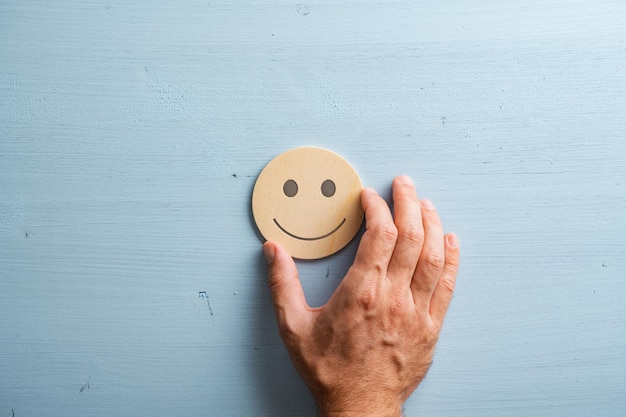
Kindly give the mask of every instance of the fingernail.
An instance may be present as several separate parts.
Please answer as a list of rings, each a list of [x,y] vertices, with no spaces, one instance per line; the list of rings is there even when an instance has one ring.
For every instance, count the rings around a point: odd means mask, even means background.
[[[422,208],[426,209],[427,210],[435,210],[435,207],[431,201],[427,199],[424,199],[420,201]]]
[[[448,237],[448,245],[452,248],[457,248],[459,245],[459,241],[456,235],[454,234],[450,234]]]
[[[269,266],[274,260],[275,258],[275,248],[273,244],[264,244],[263,249],[264,255]]]
[[[397,177],[398,184],[399,183],[405,185],[415,186],[414,185],[414,183],[410,177],[406,175],[401,175]]]

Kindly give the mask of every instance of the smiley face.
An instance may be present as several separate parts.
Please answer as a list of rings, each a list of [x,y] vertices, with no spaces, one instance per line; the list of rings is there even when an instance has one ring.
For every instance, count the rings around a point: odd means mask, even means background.
[[[357,233],[363,220],[364,215],[360,202],[360,193],[363,187],[357,173],[348,162],[338,155],[325,149],[310,147],[303,147],[286,151],[270,161],[258,176],[252,195],[252,205],[253,215],[258,228],[265,239],[280,242],[292,256],[302,259],[316,259],[331,255],[346,246]]]

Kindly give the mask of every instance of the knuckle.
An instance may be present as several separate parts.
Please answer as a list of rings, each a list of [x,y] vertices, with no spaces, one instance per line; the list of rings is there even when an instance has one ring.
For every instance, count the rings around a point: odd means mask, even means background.
[[[429,224],[432,227],[441,227],[442,225],[441,220],[436,209],[431,209],[433,210],[422,210],[422,214],[425,222]]]
[[[398,189],[397,193],[398,197],[406,201],[406,202],[418,204],[419,200],[415,192],[415,190],[413,186],[407,185],[403,185]]]
[[[422,245],[424,238],[424,233],[423,229],[421,229],[415,226],[410,226],[403,229],[400,233],[402,237],[411,243],[415,245]]]
[[[282,292],[284,286],[282,276],[281,274],[275,271],[269,271],[269,277],[268,284],[271,294],[274,299]]]
[[[391,224],[382,224],[375,227],[374,232],[377,237],[382,243],[390,245],[394,245],[397,240],[398,236],[398,230],[395,225]]]
[[[378,296],[378,290],[373,286],[369,286],[361,291],[358,295],[357,300],[358,298],[358,303],[362,308],[366,310],[370,310],[374,308],[377,302]]]
[[[453,293],[454,293],[456,281],[457,280],[449,278],[445,278],[441,280],[441,283],[443,290],[450,295],[451,298]]]
[[[443,254],[436,252],[431,251],[426,254],[424,258],[424,266],[427,268],[428,272],[435,273],[439,273],[443,268],[445,263],[445,259]]]
[[[460,261],[459,256],[446,256],[445,263],[446,267],[451,270],[456,271],[460,265]]]

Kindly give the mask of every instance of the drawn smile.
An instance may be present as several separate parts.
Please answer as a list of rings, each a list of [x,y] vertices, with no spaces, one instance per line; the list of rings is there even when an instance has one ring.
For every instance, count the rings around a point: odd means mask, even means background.
[[[343,219],[339,225],[330,232],[321,236],[317,237],[309,238],[311,237],[301,237],[293,234],[288,231],[280,225],[278,221],[274,218],[273,220],[280,230],[291,237],[301,240],[308,241],[313,241],[322,239],[327,237],[331,235],[336,232],[336,231],[342,227],[346,220],[346,218]]]

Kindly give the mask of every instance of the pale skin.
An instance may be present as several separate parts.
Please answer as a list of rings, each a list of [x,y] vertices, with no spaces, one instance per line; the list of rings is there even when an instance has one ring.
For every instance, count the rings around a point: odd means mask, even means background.
[[[404,403],[421,382],[430,366],[443,321],[453,294],[460,256],[459,242],[454,234],[444,234],[439,215],[430,200],[419,200],[412,181],[408,176],[398,176],[393,181],[394,216],[384,200],[370,187],[361,192],[361,202],[365,212],[366,230],[361,240],[352,266],[334,293],[323,307],[312,308],[307,305],[294,260],[278,243],[267,241],[263,249],[268,262],[268,275],[279,331],[295,367],[313,395],[324,417],[399,417]]]

